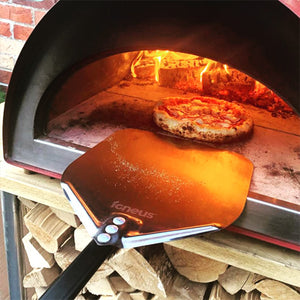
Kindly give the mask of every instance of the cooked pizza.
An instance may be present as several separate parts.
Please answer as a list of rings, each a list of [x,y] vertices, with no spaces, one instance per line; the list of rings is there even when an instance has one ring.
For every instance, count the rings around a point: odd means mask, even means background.
[[[253,121],[244,108],[238,104],[215,98],[209,97],[201,97],[183,98],[178,97],[170,98],[166,98],[155,106],[153,115],[155,123],[160,127],[167,131],[180,136],[207,142],[220,143],[235,141],[247,135],[252,131],[253,125]]]

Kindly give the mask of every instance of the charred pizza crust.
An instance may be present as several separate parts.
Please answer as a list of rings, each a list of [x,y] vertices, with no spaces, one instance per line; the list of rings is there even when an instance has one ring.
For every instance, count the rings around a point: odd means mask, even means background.
[[[222,143],[235,141],[251,133],[253,128],[253,121],[244,108],[238,104],[211,97],[178,98],[166,98],[155,106],[153,116],[155,123],[160,127],[167,131],[180,136],[207,142]]]

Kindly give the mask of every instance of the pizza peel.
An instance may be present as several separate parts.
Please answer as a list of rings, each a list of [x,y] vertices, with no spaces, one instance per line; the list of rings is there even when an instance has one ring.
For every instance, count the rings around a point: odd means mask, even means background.
[[[63,175],[61,185],[73,208],[93,240],[77,258],[47,290],[41,299],[68,299],[75,297],[106,258],[118,248],[132,248],[220,230],[230,225],[239,217],[245,205],[254,166],[248,159],[236,153],[212,148],[188,141],[168,137],[146,131],[133,129],[124,129],[115,133],[84,154],[68,166]]]

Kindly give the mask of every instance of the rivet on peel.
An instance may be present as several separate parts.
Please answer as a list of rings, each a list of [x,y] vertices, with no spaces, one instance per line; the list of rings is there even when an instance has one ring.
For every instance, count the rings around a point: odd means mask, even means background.
[[[105,233],[102,233],[97,236],[97,241],[101,243],[108,243],[110,241],[111,237],[109,234]]]

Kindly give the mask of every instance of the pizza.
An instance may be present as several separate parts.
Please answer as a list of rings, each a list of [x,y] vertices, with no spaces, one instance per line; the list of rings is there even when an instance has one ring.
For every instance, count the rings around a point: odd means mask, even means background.
[[[243,107],[235,103],[211,97],[201,97],[187,98],[173,97],[165,99],[154,107],[153,117],[156,124],[163,129],[176,135],[207,142],[222,143],[235,141],[250,134],[253,128],[253,121],[246,111]]]

